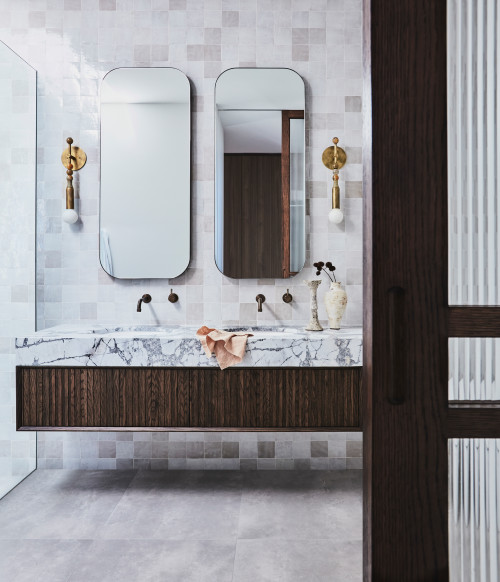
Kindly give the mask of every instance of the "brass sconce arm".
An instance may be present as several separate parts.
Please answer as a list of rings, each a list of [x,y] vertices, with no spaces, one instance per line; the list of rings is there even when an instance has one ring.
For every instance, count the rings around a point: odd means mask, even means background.
[[[328,169],[333,170],[332,205],[332,209],[329,214],[329,220],[334,223],[340,223],[343,219],[343,214],[340,208],[339,170],[345,165],[347,158],[346,153],[342,148],[338,146],[339,139],[335,136],[332,141],[334,145],[325,149],[322,156],[323,163]]]
[[[73,177],[73,172],[79,170],[85,165],[87,157],[84,151],[77,147],[72,147],[73,139],[69,136],[66,141],[68,144],[68,148],[64,150],[61,156],[61,160],[63,164],[67,169],[66,174],[67,183],[66,184],[66,209],[63,215],[63,220],[68,223],[75,223],[78,219],[78,213],[75,211]]]

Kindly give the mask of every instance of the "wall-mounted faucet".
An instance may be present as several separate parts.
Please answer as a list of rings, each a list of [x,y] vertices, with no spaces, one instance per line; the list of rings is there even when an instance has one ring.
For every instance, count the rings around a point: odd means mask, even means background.
[[[259,294],[256,296],[256,300],[258,304],[258,312],[262,312],[262,305],[265,301],[266,299],[264,295],[263,294]]]
[[[151,295],[147,294],[144,294],[139,300],[137,304],[137,312],[141,312],[142,310],[142,303],[150,303],[152,299]]]

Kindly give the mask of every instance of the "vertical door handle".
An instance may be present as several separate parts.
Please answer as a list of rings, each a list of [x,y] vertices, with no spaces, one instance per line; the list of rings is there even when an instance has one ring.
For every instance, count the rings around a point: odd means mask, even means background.
[[[405,290],[397,286],[388,289],[389,303],[389,323],[388,327],[389,337],[389,364],[388,401],[394,405],[399,405],[404,403],[405,399],[405,364],[406,358],[405,347],[404,312]]]

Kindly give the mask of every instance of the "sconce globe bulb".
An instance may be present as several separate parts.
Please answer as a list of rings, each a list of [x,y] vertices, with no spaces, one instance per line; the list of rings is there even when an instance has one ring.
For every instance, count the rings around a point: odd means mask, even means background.
[[[75,223],[78,219],[78,213],[73,209],[65,209],[63,213],[63,219],[66,223],[71,224]]]
[[[342,211],[338,208],[334,208],[329,212],[328,217],[329,221],[332,223],[336,224],[340,224],[343,220],[344,216]]]

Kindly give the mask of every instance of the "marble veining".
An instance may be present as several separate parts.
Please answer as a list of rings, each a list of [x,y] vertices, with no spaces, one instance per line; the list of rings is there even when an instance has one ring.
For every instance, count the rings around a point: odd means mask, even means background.
[[[218,366],[215,357],[208,359],[195,335],[197,326],[140,326],[118,327],[114,325],[106,326],[62,325],[40,331],[27,337],[16,338],[16,364],[23,366],[163,366],[195,367]],[[237,331],[251,331],[254,335],[248,339],[245,355],[238,367],[274,367],[278,366],[301,367],[356,367],[362,365],[362,331],[359,327],[310,333],[299,328],[240,326]]]

